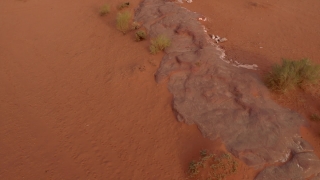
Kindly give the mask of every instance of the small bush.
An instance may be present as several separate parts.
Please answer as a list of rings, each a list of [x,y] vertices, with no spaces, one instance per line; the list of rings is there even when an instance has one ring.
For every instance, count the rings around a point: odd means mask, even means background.
[[[118,6],[119,11],[120,10],[121,10],[125,8],[129,7],[130,3],[131,2],[126,2],[121,4]]]
[[[192,161],[192,163],[191,161],[189,165],[188,172],[189,176],[192,177],[196,176],[199,172],[199,166],[201,166],[201,161],[200,163],[198,162]]]
[[[110,5],[106,4],[104,5],[100,8],[100,12],[99,12],[101,16],[103,16],[109,13],[110,13]]]
[[[116,18],[117,24],[117,29],[124,33],[124,34],[128,31],[130,27],[129,28],[129,23],[131,18],[131,14],[129,12],[125,12],[123,13],[119,13],[117,16],[117,20]]]
[[[271,90],[283,92],[296,87],[302,87],[306,85],[313,84],[318,82],[320,78],[320,66],[318,65],[312,65],[309,61],[308,59],[304,59],[297,61],[286,60],[284,59],[282,63],[282,65],[277,65],[273,66],[271,71],[266,77],[266,84]]]
[[[146,39],[147,35],[148,34],[144,31],[140,30],[135,33],[136,41],[141,41]]]
[[[201,158],[202,157],[208,156],[206,155],[208,154],[207,150],[204,149],[200,151]]]
[[[157,54],[158,52],[163,50],[171,45],[171,43],[170,39],[163,35],[159,35],[157,38],[151,41],[151,45],[149,49],[150,49],[151,54]]]
[[[198,179],[202,176],[202,179],[217,179],[222,180],[231,175],[237,172],[238,168],[238,164],[234,157],[230,154],[228,153],[224,153],[219,156],[217,156],[213,154],[209,154],[207,150],[204,150],[200,151],[200,156],[201,156],[198,161],[193,161],[189,164],[188,171],[189,178],[194,179]]]

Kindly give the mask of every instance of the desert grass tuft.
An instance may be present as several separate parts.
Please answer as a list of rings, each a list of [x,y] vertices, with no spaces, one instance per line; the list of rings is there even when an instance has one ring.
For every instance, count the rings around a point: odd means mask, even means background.
[[[151,44],[149,48],[151,53],[152,54],[156,54],[161,51],[163,51],[163,50],[171,45],[171,40],[167,37],[164,35],[160,35],[155,38],[155,39],[151,41]]]
[[[141,30],[140,30],[136,32],[135,35],[136,41],[141,41],[146,39],[147,35],[147,33],[145,31]]]
[[[109,13],[110,13],[110,5],[106,4],[101,7],[99,12],[100,16],[103,16]]]
[[[129,25],[131,18],[131,14],[128,12],[124,12],[122,13],[118,13],[117,17],[116,22],[117,29],[124,33],[124,34],[130,29],[130,25]]]
[[[125,2],[123,3],[118,6],[118,10],[121,10],[125,8],[129,7],[130,3],[131,2]]]
[[[298,87],[302,88],[307,85],[318,83],[320,79],[320,65],[313,65],[308,59],[304,59],[297,61],[295,61],[283,59],[282,64],[280,65],[275,65],[273,66],[271,71],[266,77],[266,83],[267,87],[274,91],[282,92],[286,92],[288,90]]]
[[[194,161],[192,161],[191,163],[190,161],[188,172],[190,177],[193,177],[199,173],[199,163]]]

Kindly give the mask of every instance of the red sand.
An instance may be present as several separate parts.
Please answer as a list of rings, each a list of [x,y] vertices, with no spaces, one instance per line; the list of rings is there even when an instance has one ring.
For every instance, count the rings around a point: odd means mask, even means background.
[[[99,7],[106,1],[98,0],[94,1],[84,0],[74,2],[58,0],[53,3],[47,0],[2,0],[0,4],[0,83],[0,156],[2,160],[0,166],[0,179],[185,179],[185,172],[191,160],[197,158],[200,149],[221,149],[221,144],[217,145],[202,137],[196,127],[177,122],[171,108],[171,95],[167,92],[166,84],[156,85],[153,75],[161,59],[161,55],[152,56],[147,52],[148,42],[136,43],[132,32],[124,36],[115,29],[116,6],[120,1],[109,1],[112,6],[112,13],[103,18],[98,15]],[[256,71],[260,74],[268,70],[269,66],[283,58],[298,58],[308,57],[320,63],[319,41],[320,17],[319,11],[320,2],[316,0],[286,2],[278,1],[257,4],[233,0],[212,3],[208,1],[196,1],[191,4],[183,4],[192,10],[200,12],[213,20],[205,23],[212,33],[226,37],[230,40],[221,45],[226,49],[227,56],[244,63],[256,63],[262,71]],[[313,130],[302,128],[303,135],[320,153],[319,135]],[[254,173],[243,167],[236,176],[228,179],[252,179]],[[319,112],[319,96],[315,95],[303,102]],[[293,103],[284,98],[284,105],[294,108]],[[131,7],[136,7],[138,1],[134,0]],[[301,110],[308,116],[309,111]],[[314,123],[313,129],[320,125]]]

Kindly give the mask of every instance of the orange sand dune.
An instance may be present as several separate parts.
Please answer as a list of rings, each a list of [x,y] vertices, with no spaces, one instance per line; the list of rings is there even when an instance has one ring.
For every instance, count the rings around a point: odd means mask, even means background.
[[[133,33],[124,35],[115,29],[116,5],[121,2],[117,0],[108,1],[112,6],[111,13],[103,18],[98,15],[99,8],[107,1],[97,0],[64,1],[32,0],[1,0],[0,5],[0,157],[0,179],[149,179],[185,179],[189,161],[198,158],[198,151],[204,148],[214,151],[224,149],[219,142],[215,143],[203,138],[196,127],[177,122],[171,108],[172,98],[165,84],[156,84],[154,74],[161,60],[162,55],[153,56],[148,53],[149,42],[135,43]],[[313,0],[295,2],[289,5],[282,1],[276,3],[277,15],[263,15],[266,20],[258,22],[275,23],[261,28],[265,30],[265,34],[261,36],[255,35],[259,31],[250,27],[258,27],[256,15],[265,11],[275,11],[271,5],[262,3],[257,6],[249,2],[241,3],[235,0],[212,3],[208,0],[184,5],[194,11],[200,12],[211,19],[216,19],[219,26],[210,21],[205,23],[211,32],[230,39],[224,45],[228,56],[248,64],[254,62],[264,71],[281,57],[299,58],[308,57],[319,61],[319,24],[319,1]],[[242,165],[238,174],[229,179],[252,179],[255,172]],[[302,129],[313,145],[320,153],[319,136],[308,129]],[[255,49],[259,37],[265,44],[262,49]],[[140,1],[134,0],[131,4],[130,10],[137,6]],[[234,17],[233,24],[227,22],[223,17]],[[271,31],[278,24],[284,24],[277,32]],[[313,102],[314,108],[320,112],[319,105]],[[290,21],[276,18],[280,16],[288,17]],[[272,46],[278,43],[286,47],[278,48]],[[243,19],[243,29],[237,29]],[[293,34],[288,31],[295,27]],[[246,7],[252,12],[245,12]]]

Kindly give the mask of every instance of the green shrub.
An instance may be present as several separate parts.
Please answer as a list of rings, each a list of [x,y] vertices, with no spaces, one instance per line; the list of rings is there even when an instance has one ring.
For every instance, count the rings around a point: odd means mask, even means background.
[[[309,84],[313,84],[318,82],[320,78],[320,66],[318,65],[312,65],[308,59],[304,59],[297,61],[286,60],[284,59],[282,63],[282,65],[275,65],[273,66],[271,71],[266,77],[266,84],[271,90],[276,91],[284,92],[290,89],[292,89],[296,87],[302,87]]]
[[[171,40],[165,36],[163,35],[159,35],[157,38],[151,41],[151,44],[149,49],[150,49],[151,54],[157,54],[158,52],[163,50],[171,45]]]
[[[140,30],[135,33],[136,41],[141,41],[146,39],[147,35],[147,33],[145,31],[141,30]]]
[[[100,8],[100,12],[99,12],[101,16],[103,16],[109,13],[110,13],[110,5],[106,4],[104,5]]]
[[[125,8],[129,7],[130,3],[131,2],[127,2],[120,4],[118,7],[119,10],[123,10],[121,9]]]
[[[117,16],[116,22],[117,20],[117,25],[116,25],[118,30],[119,30],[125,34],[130,28],[129,23],[131,18],[131,14],[128,12],[122,12],[124,13],[119,13]]]

